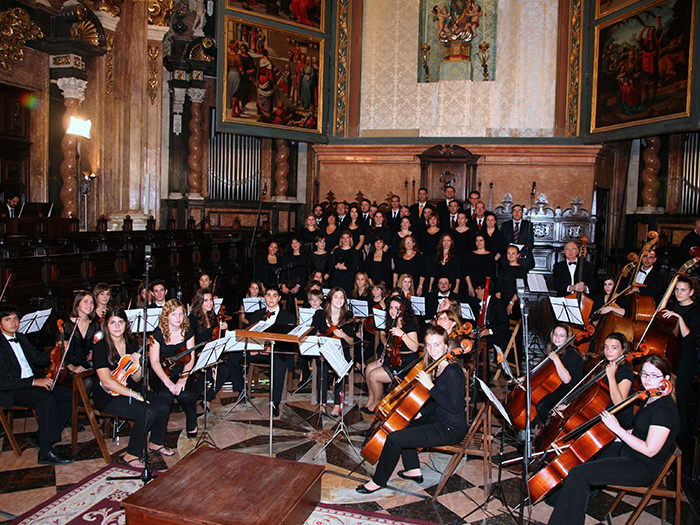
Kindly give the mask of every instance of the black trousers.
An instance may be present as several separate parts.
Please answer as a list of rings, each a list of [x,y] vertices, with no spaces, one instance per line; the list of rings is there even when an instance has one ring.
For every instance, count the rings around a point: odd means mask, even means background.
[[[657,474],[649,470],[642,462],[620,455],[623,443],[615,442],[602,452],[598,458],[575,467],[571,469],[561,488],[552,498],[555,502],[555,508],[549,519],[549,525],[584,525],[589,496],[593,488],[610,484],[634,486],[645,486],[651,484]]]
[[[446,427],[443,423],[429,417],[423,417],[412,422],[406,428],[390,433],[387,437],[372,479],[377,485],[386,486],[400,456],[405,470],[412,470],[420,467],[417,448],[451,445],[459,443],[465,436],[466,432],[459,431]]]
[[[136,399],[123,396],[114,396],[101,410],[107,413],[116,415],[134,422],[130,435],[126,453],[139,457],[143,456],[146,444],[146,433],[151,431],[151,443],[158,445],[165,445],[166,430],[169,413],[169,406],[157,395],[149,393],[148,401],[146,405],[147,417],[144,408],[144,404]]]
[[[284,381],[286,372],[292,370],[294,366],[293,359],[289,356],[280,354],[276,349],[274,359],[274,368],[273,379],[274,385],[272,398],[275,405],[279,406],[282,396],[283,389],[285,386]],[[244,388],[243,369],[243,352],[231,352],[230,354],[234,374],[231,379],[235,390],[237,389],[237,382],[241,381],[239,393]],[[247,364],[254,363],[270,364],[271,359],[270,355],[260,354],[252,355],[248,352],[247,359]]]
[[[197,427],[196,402],[198,396],[198,392],[193,380],[190,375],[185,387],[177,397],[179,403],[186,417],[186,431],[192,431]],[[166,387],[157,375],[153,373],[150,384],[155,398],[167,407],[167,413],[169,414],[175,397]]]
[[[675,384],[677,404],[681,423],[679,435],[683,435],[687,431],[692,431],[692,427],[688,427],[693,418],[694,406],[692,395],[692,386],[695,380],[697,365],[696,357],[687,352],[681,354],[676,372],[676,380]]]
[[[21,388],[13,392],[13,404],[24,406],[36,410],[38,419],[39,453],[44,454],[49,452],[52,445],[61,440],[61,432],[71,417],[72,397],[72,389],[64,384],[55,385],[53,392],[40,387],[31,387]]]

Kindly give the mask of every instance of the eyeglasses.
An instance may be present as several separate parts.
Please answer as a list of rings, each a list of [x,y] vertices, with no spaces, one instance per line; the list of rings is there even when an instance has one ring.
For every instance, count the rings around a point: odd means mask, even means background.
[[[663,375],[651,374],[643,371],[639,373],[640,378],[656,379],[660,379],[664,377]]]

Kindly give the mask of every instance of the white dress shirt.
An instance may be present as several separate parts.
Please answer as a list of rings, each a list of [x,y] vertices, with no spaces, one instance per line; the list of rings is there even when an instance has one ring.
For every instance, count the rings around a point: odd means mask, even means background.
[[[21,379],[31,378],[34,374],[32,369],[28,361],[20,344],[16,338],[16,333],[14,337],[9,337],[3,331],[3,334],[7,340],[15,355],[19,363],[21,370]],[[14,341],[10,341],[11,338]]]

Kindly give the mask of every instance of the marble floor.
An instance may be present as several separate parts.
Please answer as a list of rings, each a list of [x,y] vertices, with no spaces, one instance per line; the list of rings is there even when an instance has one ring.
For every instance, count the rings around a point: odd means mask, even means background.
[[[353,489],[371,475],[373,467],[360,459],[359,451],[370,420],[356,406],[349,409],[344,418],[347,434],[341,433],[326,447],[337,427],[336,421],[326,417],[321,418],[310,403],[308,393],[300,393],[290,397],[282,406],[280,418],[273,421],[273,454],[278,458],[326,465],[326,470],[322,482],[322,501],[354,508],[439,523],[500,524],[517,522],[518,511],[515,507],[520,500],[520,479],[517,466],[500,470],[492,465],[490,476],[485,479],[482,458],[470,457],[462,462],[435,501],[431,501],[450,456],[436,452],[421,452],[420,457],[424,478],[421,485],[393,476],[389,487],[370,495],[360,495]],[[36,449],[26,448],[18,458],[3,435],[0,456],[0,511],[18,515],[34,507],[105,465],[88,424],[78,435],[80,446],[73,464],[62,466],[38,466]],[[212,410],[207,417],[208,437],[217,447],[265,455],[269,449],[269,425],[266,397],[253,397],[252,404],[233,407],[231,393],[222,392],[212,404]],[[176,410],[171,415],[168,428],[167,444],[179,452],[172,457],[150,454],[154,469],[164,470],[172,466],[199,442],[187,439],[184,432],[184,415]],[[592,497],[587,513],[586,524],[603,523],[613,498],[605,492]],[[33,417],[18,417],[13,424],[20,445],[28,447],[27,436],[36,429]],[[546,523],[552,510],[543,502],[525,510],[525,518],[532,523]],[[616,510],[612,523],[625,523],[638,498],[627,496]],[[661,503],[651,503],[637,522],[641,525],[661,523]],[[124,425],[117,439],[106,440],[111,453],[122,453],[128,444],[128,426]],[[697,523],[688,505],[684,501],[680,523]],[[519,454],[508,437],[504,442],[504,459],[515,457]],[[493,446],[494,462],[499,458],[500,433],[495,425]],[[65,429],[59,450],[68,453],[70,449],[70,431]],[[669,508],[669,522],[673,520],[673,509]],[[200,430],[205,423],[200,415]]]

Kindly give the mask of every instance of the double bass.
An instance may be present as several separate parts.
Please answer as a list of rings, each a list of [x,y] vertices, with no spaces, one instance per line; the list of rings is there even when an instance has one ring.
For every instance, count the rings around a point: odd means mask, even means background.
[[[362,448],[361,453],[363,457],[373,464],[377,462],[384,446],[387,436],[392,432],[406,427],[415,417],[430,396],[429,392],[417,379],[418,372],[424,368],[421,361],[413,368],[400,384],[393,389],[388,396],[392,400],[387,404],[392,407],[385,416],[380,418],[373,433]],[[444,359],[451,359],[458,355],[469,352],[471,348],[470,340],[463,340],[460,347],[450,350],[428,367],[425,372],[430,374]]]

